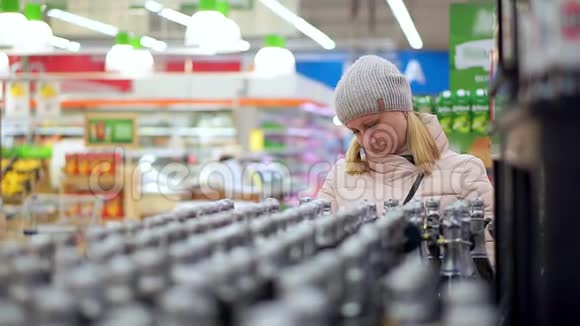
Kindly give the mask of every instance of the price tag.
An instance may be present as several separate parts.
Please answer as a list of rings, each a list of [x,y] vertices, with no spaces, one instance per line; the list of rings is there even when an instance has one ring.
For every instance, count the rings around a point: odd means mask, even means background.
[[[6,84],[5,105],[5,118],[30,118],[30,82],[9,82]]]
[[[60,91],[60,83],[55,81],[41,81],[37,83],[36,102],[36,116],[44,118],[47,117],[59,117],[61,112]]]

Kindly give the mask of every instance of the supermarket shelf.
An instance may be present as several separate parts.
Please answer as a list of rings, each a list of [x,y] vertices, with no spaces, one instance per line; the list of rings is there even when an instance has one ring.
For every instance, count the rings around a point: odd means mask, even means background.
[[[264,129],[264,136],[275,136],[296,137],[302,137],[302,138],[306,137],[325,136],[329,134],[329,131],[319,129],[309,128],[289,128],[285,129],[277,130],[272,130]]]
[[[139,130],[139,136],[170,136],[175,135],[185,137],[194,137],[198,136],[205,137],[236,137],[236,128],[222,128],[200,127],[183,128],[175,127],[141,127]],[[27,127],[23,127],[19,128],[9,128],[8,130],[4,129],[3,136],[17,136],[31,134],[49,136],[53,135],[74,136],[83,136],[84,132],[84,127],[33,127],[31,132]]]
[[[154,108],[189,107],[193,108],[198,107],[263,107],[271,109],[284,108],[293,108],[312,107],[314,112],[319,111],[324,112],[325,104],[303,98],[260,98],[246,97],[237,99],[172,99],[158,99],[154,98],[150,99],[128,99],[124,98],[112,99],[66,99],[61,101],[61,108],[64,110],[73,109],[106,108],[131,107],[133,110],[136,106],[140,109]],[[35,101],[31,99],[31,108],[36,106]]]
[[[121,185],[123,182],[123,178],[118,176],[111,176],[107,175],[97,176],[77,176],[63,175],[61,182],[64,185],[73,186],[78,188],[89,189],[95,185],[94,182],[99,186],[116,186],[120,181]]]

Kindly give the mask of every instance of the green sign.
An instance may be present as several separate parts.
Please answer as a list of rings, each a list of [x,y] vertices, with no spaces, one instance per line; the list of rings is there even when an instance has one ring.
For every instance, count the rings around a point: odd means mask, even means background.
[[[132,147],[137,146],[138,142],[137,133],[137,118],[133,115],[126,115],[106,114],[98,115],[87,115],[85,129],[85,144],[88,146],[127,146]]]
[[[495,46],[494,36],[495,26],[495,5],[491,2],[477,2],[473,3],[455,3],[450,5],[450,42],[449,46],[450,60],[450,88],[452,92],[462,89],[470,90],[483,89],[487,89],[489,83],[491,62],[490,52]]]
[[[48,159],[52,157],[52,147],[45,145],[38,146],[27,144],[9,148],[2,147],[2,158],[13,158],[15,157],[19,158],[42,159]]]

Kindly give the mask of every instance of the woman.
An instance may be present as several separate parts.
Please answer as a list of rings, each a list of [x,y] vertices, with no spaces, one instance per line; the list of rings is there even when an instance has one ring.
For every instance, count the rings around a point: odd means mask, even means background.
[[[334,210],[354,205],[363,200],[376,202],[378,214],[382,214],[384,200],[395,199],[402,203],[413,198],[424,200],[432,198],[440,200],[442,209],[459,199],[482,198],[486,206],[486,217],[493,217],[493,189],[481,160],[471,155],[459,154],[450,150],[448,140],[437,119],[434,115],[413,112],[410,86],[407,80],[391,62],[376,56],[363,56],[354,63],[341,79],[336,89],[335,98],[336,113],[339,119],[355,136],[343,160],[338,161],[328,176],[320,192],[320,197],[330,200]]]

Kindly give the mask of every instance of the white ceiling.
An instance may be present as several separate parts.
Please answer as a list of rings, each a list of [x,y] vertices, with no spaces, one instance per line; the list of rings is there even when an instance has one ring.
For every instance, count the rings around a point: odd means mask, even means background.
[[[336,40],[340,48],[354,47],[352,44],[366,43],[368,48],[372,48],[374,42],[388,43],[388,48],[410,48],[397,22],[391,12],[386,0],[278,0],[296,11],[308,21]],[[68,0],[68,10],[89,17],[118,26],[129,31],[150,35],[161,39],[178,42],[183,37],[184,27],[160,18],[143,10],[129,9],[129,6],[144,0]],[[450,2],[463,2],[467,0],[404,0],[423,40],[425,49],[448,49],[448,14]],[[303,36],[263,6],[259,0],[254,0],[254,9],[250,11],[232,10],[232,18],[238,22],[245,37],[251,41],[259,39],[267,33],[280,33],[292,38],[299,38],[288,44],[309,44],[300,40]],[[100,39],[110,42],[109,38],[53,20],[52,24],[56,35],[78,39]],[[178,8],[179,3],[186,0],[157,0],[169,7]],[[358,13],[354,16],[352,7],[358,5]],[[311,48],[316,48],[311,41]]]
[[[365,37],[390,38],[396,48],[409,48],[408,43],[389,7],[386,0],[303,0],[300,5],[301,13],[305,18],[331,36],[338,38],[358,38]],[[448,49],[449,7],[450,3],[465,2],[465,0],[404,0],[419,33],[424,43],[424,47],[428,49]],[[358,8],[358,14],[353,16],[353,6]]]

